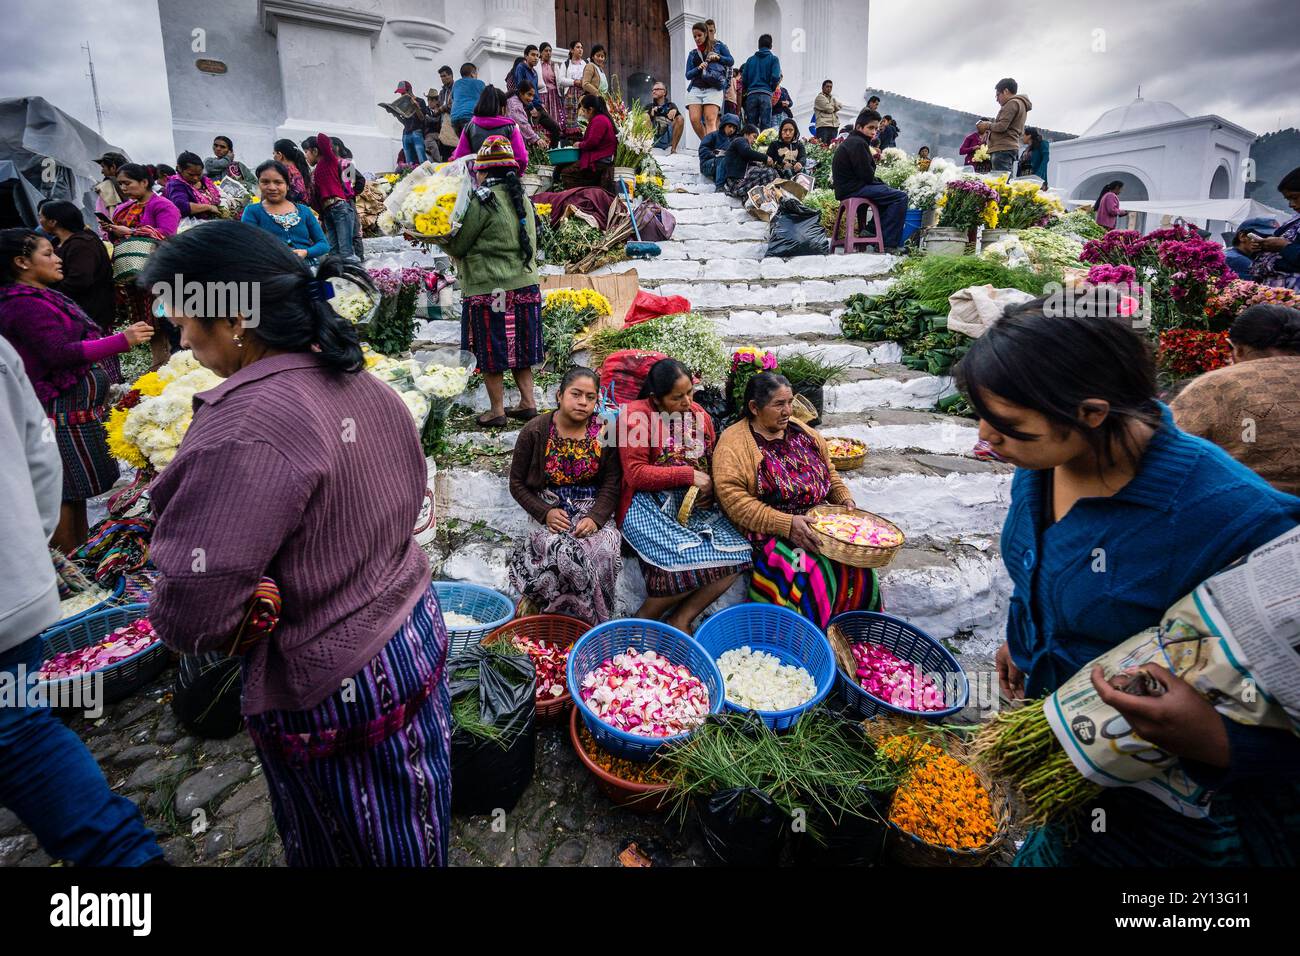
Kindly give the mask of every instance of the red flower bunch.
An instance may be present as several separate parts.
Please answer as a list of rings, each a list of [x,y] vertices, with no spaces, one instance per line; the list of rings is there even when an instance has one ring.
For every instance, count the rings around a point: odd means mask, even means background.
[[[1112,230],[1100,239],[1086,242],[1080,258],[1084,263],[1138,266],[1149,258],[1150,242],[1135,230]]]
[[[138,405],[142,398],[141,394],[138,389],[133,388],[126,392],[118,402],[115,408],[122,409],[130,409]]]
[[[1194,376],[1231,364],[1232,352],[1227,333],[1193,329],[1170,329],[1160,333],[1156,360],[1164,370],[1179,378]]]

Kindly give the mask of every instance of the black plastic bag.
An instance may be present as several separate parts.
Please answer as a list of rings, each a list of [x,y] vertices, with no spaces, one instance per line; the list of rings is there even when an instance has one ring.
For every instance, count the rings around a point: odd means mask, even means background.
[[[452,812],[463,814],[488,814],[499,808],[510,812],[533,778],[535,763],[535,675],[532,660],[526,655],[504,655],[475,644],[449,659],[449,694],[453,703],[469,694],[477,698],[479,716],[501,734],[494,740],[469,733],[453,722],[451,744]]]
[[[733,418],[728,401],[722,390],[715,386],[709,386],[699,390],[696,394],[694,399],[710,416],[716,435],[720,436],[727,426],[732,423]]]
[[[172,708],[182,726],[192,735],[205,739],[226,739],[236,734],[242,727],[241,699],[242,687],[241,660],[218,652],[199,655],[181,655],[172,700]]]
[[[796,865],[813,866],[870,866],[878,864],[884,852],[888,828],[886,823],[892,792],[884,793],[870,791],[862,787],[863,795],[872,806],[875,816],[861,817],[845,814],[837,822],[818,809],[810,809],[808,827],[803,831],[795,834],[792,843],[793,861]],[[818,830],[817,837],[812,832],[813,827]]]
[[[791,821],[766,792],[752,788],[734,788],[720,791],[699,801],[698,808],[701,828],[706,845],[722,864],[732,866],[770,866],[778,864]]]
[[[828,255],[830,250],[830,238],[820,222],[820,212],[791,197],[781,201],[778,211],[771,221],[766,256],[784,258],[811,255]]]

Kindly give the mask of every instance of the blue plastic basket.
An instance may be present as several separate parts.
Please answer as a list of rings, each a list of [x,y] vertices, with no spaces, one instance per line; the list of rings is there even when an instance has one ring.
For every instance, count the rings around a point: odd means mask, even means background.
[[[808,671],[816,684],[816,692],[812,699],[796,707],[777,711],[755,711],[765,724],[775,730],[785,729],[793,725],[802,714],[825,699],[834,686],[837,670],[833,651],[825,635],[807,619],[788,609],[765,603],[743,603],[709,616],[694,637],[716,661],[724,652],[744,646],[776,656],[784,664],[801,667]],[[726,709],[743,713],[749,709],[727,700]]]
[[[480,622],[476,627],[462,628],[447,627],[449,638],[449,655],[458,653],[480,642],[483,637],[510,621],[514,616],[514,603],[505,595],[483,586],[462,582],[434,581],[434,588],[441,611],[468,615]]]
[[[618,619],[596,626],[579,639],[569,654],[566,677],[575,704],[585,725],[599,746],[616,756],[637,761],[650,761],[661,746],[684,740],[690,733],[661,737],[646,737],[621,731],[602,721],[580,697],[581,679],[607,660],[633,647],[640,652],[651,650],[677,665],[684,665],[703,683],[709,695],[710,713],[721,713],[725,704],[722,678],[711,656],[697,641],[679,630],[661,622],[638,619]]]
[[[59,680],[42,682],[50,701],[73,700],[90,701],[95,675],[102,675],[102,703],[112,703],[123,698],[155,677],[167,664],[169,657],[167,649],[160,639],[130,657],[93,672]],[[72,651],[98,643],[115,630],[148,615],[148,604],[137,603],[89,613],[50,629],[43,634],[43,662],[58,653]],[[84,682],[78,697],[71,686],[78,682]]]
[[[852,710],[861,717],[870,718],[882,713],[900,715],[934,721],[944,719],[962,710],[967,704],[969,696],[969,683],[957,660],[936,641],[920,629],[898,618],[883,613],[854,611],[842,613],[831,619],[827,626],[838,626],[851,644],[867,641],[879,644],[905,660],[919,665],[923,674],[943,675],[943,686],[949,707],[934,711],[916,711],[896,706],[865,691],[850,674],[837,667],[841,693]],[[949,693],[949,675],[955,675],[957,690],[955,695]]]
[[[119,602],[123,596],[126,585],[126,577],[121,576],[108,597],[87,609],[60,621],[42,633],[43,637],[54,631],[81,620],[91,614],[99,612]]]

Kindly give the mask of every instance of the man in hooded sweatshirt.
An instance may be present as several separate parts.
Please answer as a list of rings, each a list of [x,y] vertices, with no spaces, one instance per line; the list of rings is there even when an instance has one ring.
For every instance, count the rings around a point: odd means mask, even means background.
[[[779,58],[774,55],[771,49],[773,41],[770,34],[763,34],[759,39],[757,52],[747,59],[741,69],[741,81],[744,92],[744,110],[747,122],[752,123],[762,131],[770,127],[772,123],[772,93],[777,90],[782,74]]]
[[[995,86],[996,99],[1000,107],[1000,111],[992,122],[983,121],[977,125],[977,131],[989,133],[988,145],[991,157],[992,172],[1006,172],[1014,176],[1016,160],[1024,133],[1028,111],[1033,107],[1027,96],[1018,93],[1018,82],[1012,78],[1002,78]]]
[[[700,169],[702,175],[712,177],[720,190],[726,178],[726,164],[723,158],[729,148],[731,141],[737,134],[740,128],[739,117],[732,112],[723,115],[721,124],[717,130],[708,134],[701,140],[699,149]]]

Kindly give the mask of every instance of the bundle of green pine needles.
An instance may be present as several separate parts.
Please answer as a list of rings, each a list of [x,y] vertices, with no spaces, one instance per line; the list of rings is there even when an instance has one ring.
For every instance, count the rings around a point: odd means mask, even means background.
[[[888,799],[907,770],[877,756],[872,743],[859,726],[819,709],[808,712],[789,730],[778,734],[754,718],[736,713],[711,717],[682,744],[666,750],[660,758],[660,771],[669,779],[673,814],[683,820],[693,800],[729,789],[750,788],[766,793],[781,811],[794,818],[802,810],[811,836],[820,839],[819,822],[829,820],[836,825],[846,817],[881,819],[887,811]]]
[[[993,773],[1020,790],[1028,808],[1026,822],[1032,825],[1042,825],[1074,814],[1096,798],[1103,788],[1082,776],[1074,766],[1049,725],[1042,701],[1035,701],[1017,709],[1001,711],[981,728],[972,741],[971,752]]]

